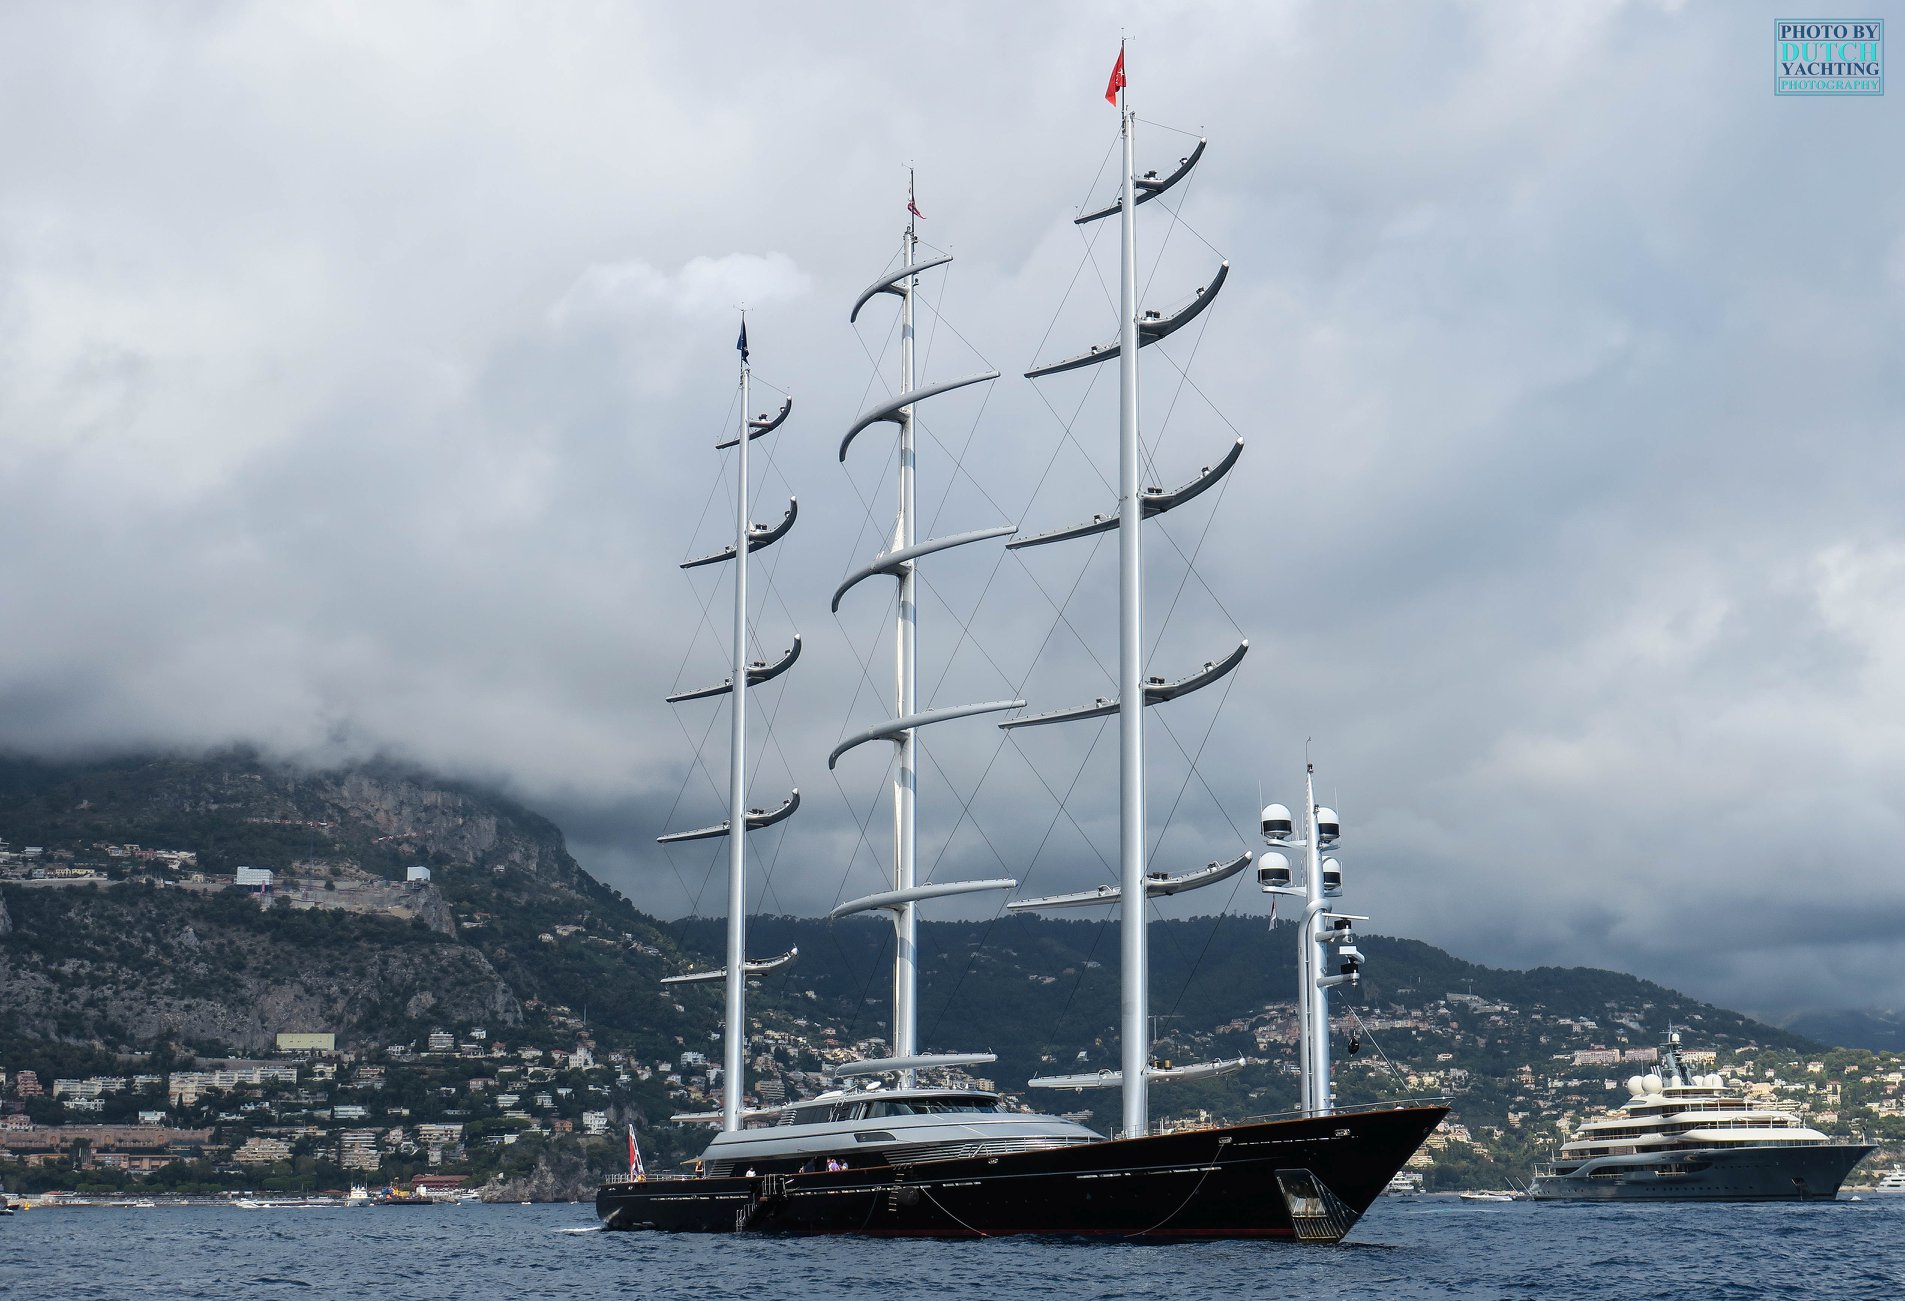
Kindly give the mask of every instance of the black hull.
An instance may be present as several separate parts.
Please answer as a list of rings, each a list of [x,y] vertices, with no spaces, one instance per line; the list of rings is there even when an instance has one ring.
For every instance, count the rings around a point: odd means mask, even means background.
[[[1530,1197],[1536,1200],[1636,1201],[1805,1201],[1834,1199],[1856,1163],[1875,1149],[1871,1144],[1760,1145],[1729,1149],[1675,1151],[1671,1166],[1657,1159],[1624,1164],[1605,1160],[1590,1164],[1602,1174],[1538,1175],[1530,1182]]]
[[[596,1196],[597,1215],[608,1229],[965,1238],[1028,1234],[1182,1240],[1224,1238],[1293,1238],[1333,1242],[1347,1233],[1447,1112],[1442,1106],[1412,1106],[1242,1125],[983,1157],[812,1173],[611,1183]]]

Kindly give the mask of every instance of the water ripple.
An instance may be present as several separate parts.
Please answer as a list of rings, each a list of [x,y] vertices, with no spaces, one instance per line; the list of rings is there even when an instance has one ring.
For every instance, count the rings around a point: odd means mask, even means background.
[[[1379,1298],[1536,1298],[1559,1301],[1799,1298],[1845,1301],[1905,1297],[1905,1267],[1895,1246],[1905,1232],[1905,1198],[1872,1197],[1855,1203],[1746,1206],[1486,1205],[1434,1198],[1384,1200],[1346,1244],[1205,1243],[1170,1246],[1082,1241],[892,1241],[599,1233],[586,1206],[477,1206],[308,1213],[233,1209],[35,1210],[0,1223],[0,1295],[92,1299],[377,1298],[381,1301],[446,1301],[509,1296],[756,1298],[767,1294],[908,1301],[964,1296],[1052,1297],[1070,1301],[1227,1301],[1293,1294]]]

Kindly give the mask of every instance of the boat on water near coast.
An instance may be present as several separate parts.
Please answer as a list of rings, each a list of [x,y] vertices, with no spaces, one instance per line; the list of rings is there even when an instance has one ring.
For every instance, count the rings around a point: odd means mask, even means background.
[[[914,304],[921,274],[952,259],[920,256],[915,222],[907,221],[898,263],[860,295],[852,316],[881,294],[900,299],[900,372],[895,396],[878,402],[846,431],[841,460],[859,436],[884,423],[898,428],[898,515],[888,549],[842,582],[834,605],[861,581],[884,576],[898,580],[894,717],[843,739],[828,763],[876,740],[894,743],[892,887],[840,906],[833,913],[886,912],[896,928],[891,1056],[835,1066],[840,1086],[816,1097],[758,1113],[743,1110],[746,977],[786,965],[796,954],[750,962],[745,945],[746,833],[793,813],[799,792],[773,813],[745,808],[746,689],[791,665],[747,660],[747,555],[787,531],[749,523],[747,447],[788,415],[749,419],[747,332],[741,334],[741,425],[722,447],[737,449],[739,494],[734,543],[691,564],[735,564],[733,671],[723,685],[670,698],[727,695],[731,722],[728,821],[664,839],[730,837],[726,968],[670,978],[675,982],[723,980],[727,989],[722,1112],[676,1118],[720,1125],[691,1177],[632,1177],[603,1186],[595,1204],[605,1228],[956,1237],[1032,1234],[1091,1235],[1158,1240],[1261,1237],[1334,1242],[1347,1233],[1447,1112],[1440,1104],[1337,1109],[1329,1098],[1327,988],[1355,981],[1361,964],[1346,917],[1329,908],[1341,882],[1334,860],[1319,857],[1337,840],[1336,816],[1316,804],[1310,779],[1300,833],[1287,808],[1264,809],[1261,830],[1272,849],[1258,871],[1263,888],[1305,899],[1299,934],[1303,986],[1304,1110],[1285,1118],[1154,1131],[1148,1086],[1239,1070],[1242,1060],[1174,1065],[1152,1055],[1147,946],[1148,900],[1232,878],[1252,862],[1248,851],[1179,875],[1150,871],[1145,825],[1144,711],[1225,678],[1243,658],[1248,643],[1177,680],[1147,676],[1141,623],[1143,522],[1201,494],[1235,465],[1242,441],[1175,492],[1144,485],[1138,429],[1139,353],[1204,312],[1225,280],[1227,262],[1181,309],[1140,311],[1135,210],[1188,176],[1205,151],[1201,139],[1168,176],[1135,170],[1136,117],[1125,97],[1120,107],[1122,167],[1118,202],[1078,216],[1079,224],[1119,217],[1122,241],[1117,340],[1027,372],[1030,379],[1117,360],[1119,379],[1119,509],[1073,527],[1013,538],[1008,547],[1034,546],[1117,532],[1119,561],[1119,698],[1006,720],[1007,729],[1117,716],[1120,741],[1120,879],[1092,891],[1020,901],[1012,907],[1035,910],[1107,904],[1122,906],[1120,1068],[1029,1081],[1046,1090],[1121,1089],[1123,1127],[1109,1138],[1059,1116],[1014,1111],[990,1090],[923,1085],[925,1074],[994,1061],[990,1052],[924,1053],[917,1042],[916,906],[937,897],[1017,888],[1017,880],[922,882],[915,877],[914,819],[919,729],[984,714],[1022,711],[1022,699],[922,709],[916,698],[917,562],[933,554],[1018,533],[1010,522],[924,541],[916,538],[914,408],[938,395],[998,378],[994,371],[932,384],[914,375]],[[1276,846],[1307,851],[1302,886]],[[1112,92],[1126,88],[1121,52]]]
[[[420,1188],[408,1189],[392,1186],[384,1189],[372,1199],[372,1205],[379,1207],[399,1207],[432,1206],[444,1204],[444,1199],[439,1198]],[[334,1206],[342,1203],[332,1202]]]
[[[1716,1073],[1692,1074],[1682,1057],[1679,1033],[1670,1033],[1657,1072],[1627,1080],[1628,1100],[1613,1115],[1586,1122],[1551,1162],[1537,1165],[1528,1195],[1535,1200],[1828,1200],[1834,1198],[1857,1162],[1875,1149],[1871,1143],[1836,1140],[1806,1125],[1794,1113],[1747,1102],[1741,1090]]]

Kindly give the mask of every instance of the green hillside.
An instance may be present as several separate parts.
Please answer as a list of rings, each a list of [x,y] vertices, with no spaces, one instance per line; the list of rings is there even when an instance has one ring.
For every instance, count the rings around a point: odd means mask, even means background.
[[[45,1078],[159,1072],[228,1057],[270,1056],[278,1032],[334,1032],[341,1058],[337,1076],[176,1110],[169,1122],[211,1125],[222,1150],[270,1134],[302,1146],[271,1177],[290,1187],[330,1178],[342,1111],[366,1108],[351,1070],[379,1068],[366,1119],[401,1137],[437,1123],[464,1127],[456,1168],[521,1180],[526,1195],[572,1192],[620,1164],[619,1126],[634,1124],[653,1162],[691,1157],[706,1132],[669,1123],[671,1112],[712,1107],[720,1093],[701,1057],[719,1058],[719,986],[662,987],[662,976],[719,963],[719,920],[656,921],[580,869],[550,822],[504,799],[388,764],[308,773],[236,753],[46,765],[17,760],[0,765],[0,1070]],[[1836,1050],[1625,974],[1587,969],[1504,970],[1476,965],[1411,939],[1364,936],[1365,980],[1339,993],[1333,1038],[1343,1101],[1446,1094],[1463,1129],[1437,1151],[1432,1179],[1450,1185],[1520,1174],[1559,1124],[1609,1103],[1606,1085],[1637,1067],[1601,1064],[1599,1056],[1644,1053],[1673,1025],[1732,1069],[1782,1081],[1799,1104],[1901,1141],[1896,1059]],[[1011,918],[921,924],[921,1041],[926,1050],[996,1052],[985,1074],[1013,1094],[1033,1075],[1116,1066],[1117,932],[1112,921]],[[1154,923],[1152,984],[1159,1056],[1182,1062],[1245,1057],[1250,1065],[1231,1076],[1153,1091],[1160,1118],[1270,1114],[1293,1106],[1294,931],[1253,918],[1210,917]],[[757,983],[750,998],[750,1089],[770,1082],[799,1097],[827,1086],[822,1058],[883,1051],[890,996],[891,929],[883,920],[751,919],[753,952],[802,951],[797,965]],[[47,1125],[130,1118],[155,1102],[113,1093],[94,1112],[12,1091],[0,1103]],[[1102,1130],[1115,1125],[1116,1097],[1094,1092],[1027,1097],[1041,1108],[1081,1112]],[[269,897],[232,885],[239,864],[274,870]],[[385,1172],[405,1170],[407,1139],[388,1139]],[[588,1116],[609,1117],[603,1137],[583,1138]]]

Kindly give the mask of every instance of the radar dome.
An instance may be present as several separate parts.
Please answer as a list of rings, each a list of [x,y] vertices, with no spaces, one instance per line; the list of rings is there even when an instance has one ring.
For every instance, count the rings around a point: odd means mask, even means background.
[[[1662,1092],[1664,1080],[1658,1073],[1651,1073],[1644,1078],[1643,1083],[1645,1091],[1648,1095],[1656,1095]]]
[[[1273,851],[1265,854],[1258,861],[1257,875],[1260,885],[1267,889],[1290,887],[1293,879],[1291,864],[1283,854]]]
[[[1327,806],[1317,806],[1316,813],[1318,836],[1321,841],[1327,843],[1337,840],[1340,836],[1340,821],[1335,811]]]
[[[1626,1082],[1626,1087],[1631,1097],[1639,1098],[1645,1095],[1645,1079],[1639,1075],[1633,1075]]]
[[[1288,838],[1293,832],[1293,823],[1291,811],[1284,805],[1273,803],[1264,807],[1261,814],[1260,825],[1261,834],[1267,838]]]

